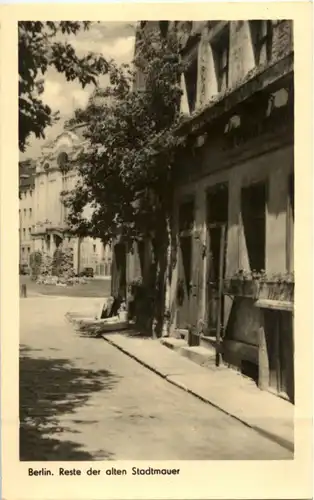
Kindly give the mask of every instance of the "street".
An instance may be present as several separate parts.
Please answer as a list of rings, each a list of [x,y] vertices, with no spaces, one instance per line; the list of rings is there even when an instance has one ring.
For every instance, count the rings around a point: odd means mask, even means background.
[[[292,453],[217,409],[172,385],[101,339],[93,339],[80,336],[65,319],[64,314],[71,309],[82,310],[86,300],[81,298],[33,297],[20,300],[20,459],[37,461],[52,460],[171,460],[260,459],[292,459]]]

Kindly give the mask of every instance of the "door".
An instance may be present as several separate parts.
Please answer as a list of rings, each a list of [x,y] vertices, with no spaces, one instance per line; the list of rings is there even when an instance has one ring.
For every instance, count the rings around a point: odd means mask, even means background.
[[[293,329],[293,317],[292,312],[271,310],[265,310],[264,314],[265,326],[265,331],[267,346],[269,365],[269,386],[270,390],[294,402],[294,352]]]
[[[207,327],[204,333],[210,337],[215,337],[218,344],[223,333],[224,304],[223,287],[223,283],[225,272],[226,248],[227,244],[226,231],[226,224],[208,225],[208,258],[207,269],[208,267],[206,292],[207,298],[207,305],[206,309],[207,317]]]
[[[229,189],[227,183],[221,183],[213,186],[207,193],[207,265],[206,288],[206,300],[205,323],[204,334],[216,340],[216,347],[219,348],[220,340],[223,333],[224,313],[223,281],[225,273],[225,267],[227,240],[227,235],[229,204]]]
[[[190,326],[191,316],[192,277],[193,241],[193,233],[195,218],[195,201],[194,197],[190,197],[181,203],[179,210],[179,232],[178,265],[178,277],[176,294],[177,314],[177,319],[176,324],[178,329],[188,330]]]
[[[190,309],[191,289],[192,285],[191,281],[192,277],[192,235],[180,236],[179,261],[178,283],[177,288],[177,328],[187,330],[190,325]]]

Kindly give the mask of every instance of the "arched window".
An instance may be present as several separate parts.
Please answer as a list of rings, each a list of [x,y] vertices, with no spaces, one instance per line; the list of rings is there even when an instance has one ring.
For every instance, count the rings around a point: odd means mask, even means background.
[[[61,172],[66,173],[69,169],[69,158],[67,153],[65,152],[60,152],[57,158],[57,162],[59,169],[60,167]]]

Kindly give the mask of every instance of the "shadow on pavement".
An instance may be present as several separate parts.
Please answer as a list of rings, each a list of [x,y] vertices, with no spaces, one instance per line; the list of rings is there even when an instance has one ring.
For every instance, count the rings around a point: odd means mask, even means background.
[[[77,408],[84,405],[93,394],[101,390],[111,390],[119,378],[104,370],[88,370],[72,367],[70,360],[61,359],[31,358],[33,350],[21,345],[20,353],[20,461],[64,461],[95,460],[96,458],[89,453],[81,449],[81,445],[72,441],[62,439],[62,432],[71,432],[75,435],[74,431],[63,426],[58,417],[64,415],[73,414],[73,421],[75,421],[74,413]],[[112,453],[101,451],[102,459],[113,459]]]

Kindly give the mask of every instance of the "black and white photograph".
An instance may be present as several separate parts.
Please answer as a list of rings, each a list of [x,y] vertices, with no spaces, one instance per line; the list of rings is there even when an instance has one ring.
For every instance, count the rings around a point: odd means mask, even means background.
[[[148,461],[144,468],[135,467],[135,475],[176,475],[177,467],[157,468],[152,461],[294,460],[295,361],[294,348],[294,66],[293,19],[254,19],[241,20],[167,21],[18,21],[19,135],[18,203],[19,207],[19,461],[37,462],[40,469],[49,461],[72,462],[133,460]]]

